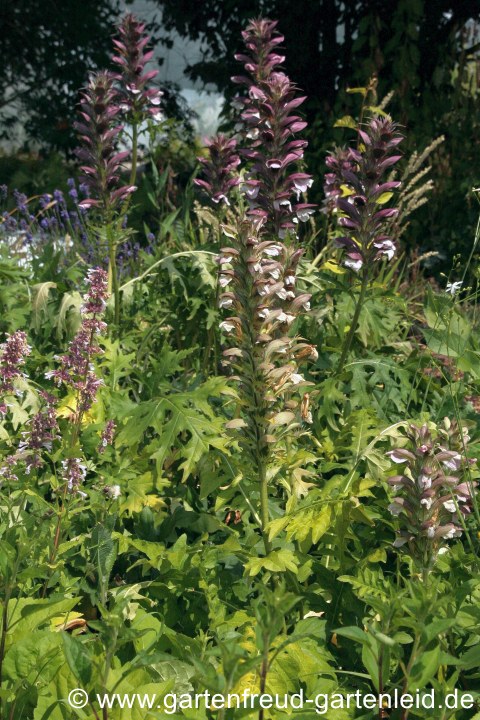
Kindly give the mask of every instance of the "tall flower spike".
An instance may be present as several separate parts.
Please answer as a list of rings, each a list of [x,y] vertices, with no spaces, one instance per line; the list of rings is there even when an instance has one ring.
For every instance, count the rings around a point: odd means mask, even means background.
[[[383,207],[400,183],[393,181],[387,182],[384,177],[401,156],[393,153],[403,138],[398,132],[397,125],[388,118],[373,117],[368,124],[358,130],[359,149],[337,150],[325,159],[329,170],[325,178],[325,185],[327,193],[327,202],[331,202],[339,216],[338,224],[346,234],[335,238],[336,245],[347,250],[344,265],[358,272],[362,267],[382,258],[392,259],[396,252],[396,246],[388,234],[389,221],[397,215],[398,210],[392,207],[387,208]]]
[[[219,264],[220,306],[229,313],[219,326],[229,341],[229,347],[224,351],[225,365],[233,370],[234,377],[239,384],[242,416],[228,423],[227,427],[239,433],[239,442],[247,456],[253,476],[265,484],[267,467],[271,461],[272,445],[311,420],[307,396],[302,394],[308,384],[299,372],[298,363],[308,359],[315,360],[318,356],[316,349],[298,338],[289,336],[293,322],[303,310],[308,310],[310,296],[296,291],[296,270],[301,252],[276,240],[270,240],[264,230],[265,218],[247,219],[239,222],[237,229],[226,227],[224,231],[232,244],[220,251]],[[269,519],[264,503],[262,523],[264,528]],[[268,540],[265,544],[268,552]]]
[[[208,157],[199,157],[205,179],[195,179],[194,183],[205,191],[211,200],[215,204],[223,203],[230,206],[229,196],[234,188],[241,182],[236,169],[240,163],[240,158],[236,151],[238,142],[233,138],[229,138],[221,133],[207,140],[205,144],[208,151]]]
[[[82,163],[83,181],[88,189],[89,197],[78,204],[83,208],[98,207],[108,216],[135,190],[135,186],[119,186],[120,180],[121,164],[129,155],[129,151],[117,152],[117,138],[123,128],[116,123],[120,110],[118,94],[114,87],[114,77],[110,72],[103,71],[91,75],[87,87],[82,94],[80,104],[80,121],[75,123],[75,128],[79,134],[81,147],[75,152]]]
[[[95,355],[99,355],[101,350],[96,341],[97,337],[105,331],[106,325],[101,318],[106,306],[107,295],[107,273],[99,267],[88,272],[87,281],[89,288],[81,309],[82,315],[82,324],[76,335],[69,345],[68,352],[59,358],[61,367],[46,374],[46,378],[53,378],[58,385],[64,384],[74,390],[77,396],[77,405],[75,414],[76,420],[90,409],[96,398],[97,392],[102,382],[97,376],[92,367],[92,361]]]
[[[393,462],[402,466],[402,474],[390,477],[388,482],[398,493],[389,507],[391,513],[398,518],[399,528],[394,547],[404,547],[423,571],[430,569],[439,553],[446,552],[445,543],[450,539],[458,537],[462,534],[461,516],[468,516],[472,509],[472,492],[477,483],[468,480],[468,469],[477,461],[466,459],[464,452],[469,440],[468,432],[446,417],[443,426],[435,432],[426,423],[420,427],[410,424],[407,435],[408,445],[386,453]]]
[[[297,202],[313,183],[312,176],[299,171],[298,163],[302,160],[307,141],[295,137],[308,125],[295,111],[307,98],[297,96],[297,89],[284,72],[279,69],[285,58],[275,51],[285,38],[276,31],[276,23],[265,19],[251,20],[242,35],[246,46],[246,53],[236,54],[236,59],[244,64],[247,75],[232,77],[233,82],[246,86],[248,93],[247,97],[237,96],[234,101],[234,107],[241,111],[239,129],[243,129],[246,148],[241,154],[251,163],[245,186],[245,192],[250,204],[250,214],[267,219],[267,229],[283,239],[288,231],[295,234],[295,227],[299,221],[305,222],[314,211],[315,205]]]
[[[120,68],[120,72],[114,75],[121,84],[121,108],[129,117],[129,121],[140,122],[146,114],[158,118],[161,114],[160,104],[163,93],[155,87],[149,87],[150,82],[157,76],[158,70],[145,71],[146,64],[153,59],[154,50],[144,51],[151,38],[145,34],[145,24],[141,23],[131,14],[127,14],[118,27],[119,40],[114,38],[113,42],[117,53],[112,59]]]

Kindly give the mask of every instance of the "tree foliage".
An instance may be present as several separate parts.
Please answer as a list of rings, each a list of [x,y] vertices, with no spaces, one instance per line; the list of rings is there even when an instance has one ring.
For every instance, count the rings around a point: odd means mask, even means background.
[[[119,0],[85,0],[85,2],[60,4],[52,0],[33,2],[26,0],[3,0],[0,4],[0,49],[2,60],[0,71],[0,120],[3,127],[2,136],[8,138],[19,120],[24,125],[27,136],[47,145],[65,149],[72,143],[71,125],[75,112],[78,91],[85,83],[88,71],[105,65],[109,60],[112,26],[119,12]]]

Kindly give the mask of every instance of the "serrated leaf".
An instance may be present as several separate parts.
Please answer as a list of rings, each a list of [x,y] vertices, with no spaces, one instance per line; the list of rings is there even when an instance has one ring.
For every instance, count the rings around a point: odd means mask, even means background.
[[[96,525],[92,531],[91,538],[91,544],[90,548],[93,552],[97,570],[101,584],[106,588],[116,557],[116,545],[109,530],[102,525]]]
[[[129,410],[130,417],[118,436],[117,441],[119,446],[131,446],[140,442],[149,428],[153,428],[159,437],[148,446],[150,457],[156,460],[158,474],[162,473],[165,462],[175,449],[182,460],[180,467],[183,482],[193,473],[200,458],[214,448],[226,450],[228,442],[223,433],[224,427],[222,418],[216,416],[209,403],[210,396],[218,396],[225,387],[225,381],[221,378],[212,378],[190,392],[167,393],[164,397],[139,404]]]
[[[259,574],[263,570],[268,570],[272,572],[285,572],[289,570],[296,573],[298,569],[298,560],[292,551],[285,548],[281,550],[274,550],[264,557],[258,557],[250,559],[245,566],[245,571],[252,576]]]

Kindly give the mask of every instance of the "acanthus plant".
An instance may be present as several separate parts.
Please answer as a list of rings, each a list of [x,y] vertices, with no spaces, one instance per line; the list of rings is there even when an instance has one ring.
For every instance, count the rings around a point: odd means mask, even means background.
[[[359,295],[350,327],[344,343],[337,370],[341,372],[351,346],[365,298],[369,282],[374,277],[374,264],[383,259],[390,261],[395,257],[397,247],[389,235],[389,227],[399,211],[394,207],[383,207],[389,202],[400,183],[385,177],[401,157],[396,151],[403,138],[394,122],[388,117],[374,117],[368,122],[358,128],[358,148],[339,148],[328,156],[326,160],[329,171],[326,175],[324,184],[327,206],[332,209],[338,219],[339,233],[334,239],[335,244],[345,251],[344,265],[360,276],[361,284]]]
[[[460,537],[465,529],[465,521],[475,508],[474,492],[477,484],[472,478],[477,459],[469,459],[466,454],[469,438],[467,429],[446,418],[441,426],[433,427],[426,423],[420,426],[409,424],[407,432],[407,443],[387,453],[391,460],[400,466],[401,474],[390,477],[387,481],[396,494],[388,509],[397,518],[398,530],[394,546],[408,553],[421,573],[425,581],[439,554],[446,552],[448,541]]]
[[[312,420],[306,382],[298,367],[302,361],[318,359],[317,350],[290,331],[298,315],[306,310],[311,296],[296,289],[296,271],[303,252],[272,238],[266,230],[263,217],[252,220],[245,218],[234,227],[225,227],[224,231],[232,244],[221,249],[219,260],[220,269],[219,284],[222,290],[218,306],[228,312],[228,317],[220,323],[220,328],[228,338],[230,347],[224,351],[225,365],[231,368],[239,387],[239,408],[240,416],[230,421],[227,427],[238,431],[239,443],[245,455],[246,467],[258,484],[260,496],[260,515],[266,553],[270,552],[267,530],[269,519],[269,470],[274,464],[282,466],[286,453],[281,443]]]
[[[123,235],[121,228],[122,220],[118,213],[129,194],[136,190],[135,185],[121,185],[122,162],[131,155],[128,150],[119,151],[118,144],[123,127],[117,120],[120,113],[119,97],[114,85],[114,76],[105,70],[90,76],[89,84],[82,94],[80,105],[81,120],[75,124],[82,145],[77,150],[77,155],[82,163],[81,169],[84,174],[83,180],[88,189],[88,197],[80,202],[80,206],[87,209],[94,208],[100,224],[98,229],[90,222],[90,230],[100,237],[104,234],[107,242],[109,261],[109,287],[113,290],[115,306],[115,322],[119,321],[120,301],[116,257],[117,247]]]
[[[156,70],[146,71],[145,66],[153,58],[153,51],[144,51],[151,38],[144,34],[145,26],[130,14],[126,14],[118,29],[120,38],[113,40],[116,53],[112,58],[120,72],[101,71],[91,75],[88,86],[82,94],[80,105],[81,120],[75,124],[82,144],[76,153],[83,164],[84,181],[90,196],[81,202],[80,206],[87,209],[94,208],[99,221],[91,224],[91,228],[98,237],[107,241],[109,260],[109,286],[114,294],[115,322],[118,327],[120,312],[120,296],[117,267],[117,247],[128,238],[129,233],[126,229],[126,215],[131,194],[136,190],[138,151],[138,136],[140,125],[149,118],[159,118],[161,114],[160,105],[162,94],[156,87],[150,87],[150,82],[157,74]],[[120,142],[126,139],[125,123],[130,124],[132,130],[131,149],[119,150]],[[128,184],[122,183],[123,165],[128,158],[132,159]]]
[[[251,77],[233,78],[247,87],[249,96],[235,98],[236,107],[241,110],[241,121],[246,131],[239,144],[239,155],[246,160],[247,168],[242,184],[249,206],[245,215],[240,197],[228,219],[234,221],[223,229],[231,244],[221,249],[219,259],[220,308],[229,313],[219,326],[230,342],[224,353],[225,364],[230,367],[239,389],[239,406],[237,415],[226,427],[235,430],[245,458],[246,476],[256,482],[260,499],[260,522],[266,554],[272,550],[268,537],[270,475],[285,467],[290,440],[312,422],[309,400],[308,385],[298,368],[301,361],[318,359],[317,349],[297,336],[292,330],[296,317],[309,309],[310,296],[297,287],[297,268],[304,251],[295,245],[297,220],[307,220],[313,210],[313,204],[294,202],[312,183],[311,177],[294,167],[302,158],[306,141],[295,137],[307,124],[291,112],[305,100],[296,96],[296,89],[285,74],[277,69],[284,59],[273,50],[283,39],[269,20],[256,20],[250,22],[243,36],[249,55],[238,55]],[[210,193],[217,192],[217,201],[229,202],[228,194],[238,184],[236,176],[228,176],[238,163],[231,160],[236,146],[222,142],[228,172],[221,173],[210,161],[211,173],[203,185]]]

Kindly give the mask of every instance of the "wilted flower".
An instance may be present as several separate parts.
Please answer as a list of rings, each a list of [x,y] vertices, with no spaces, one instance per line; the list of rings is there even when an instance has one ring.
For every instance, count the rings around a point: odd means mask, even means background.
[[[302,159],[307,141],[294,137],[308,125],[295,111],[307,98],[297,96],[297,88],[280,68],[285,58],[275,50],[285,38],[275,30],[278,23],[265,19],[251,21],[242,35],[246,46],[246,53],[234,56],[244,64],[247,75],[231,78],[235,82],[247,87],[247,97],[237,96],[233,105],[241,111],[239,128],[243,130],[245,149],[240,152],[250,164],[245,183],[245,193],[250,205],[250,215],[266,219],[268,229],[283,238],[289,232],[295,234],[295,228],[299,221],[306,222],[314,210],[315,205],[297,202],[313,183],[312,176],[299,171],[299,164]]]
[[[161,115],[160,103],[163,93],[155,87],[149,87],[150,82],[159,74],[157,70],[144,71],[146,64],[153,59],[154,54],[152,50],[145,52],[146,47],[150,41],[150,37],[145,34],[145,25],[137,20],[133,14],[126,14],[118,27],[119,39],[113,40],[117,54],[112,59],[120,68],[120,72],[114,75],[115,79],[120,81],[120,107],[127,115],[130,122],[139,122],[143,120],[146,114],[156,117]]]
[[[374,261],[384,258],[391,260],[396,252],[396,247],[388,233],[389,222],[399,211],[392,207],[386,208],[382,206],[392,197],[392,191],[399,187],[400,183],[396,181],[385,181],[385,175],[402,156],[392,154],[403,138],[398,132],[397,125],[388,118],[375,117],[358,131],[360,149],[336,149],[326,160],[329,171],[325,177],[326,205],[338,213],[338,224],[347,233],[334,239],[336,246],[346,249],[346,259],[343,264],[357,272]]]
[[[457,423],[446,418],[442,426],[435,430],[425,424],[420,427],[410,424],[407,434],[408,442],[406,446],[394,449],[387,454],[393,462],[402,466],[402,474],[390,477],[388,482],[397,493],[389,507],[391,513],[398,518],[399,528],[394,547],[404,547],[423,570],[429,570],[447,540],[459,537],[462,533],[461,517],[467,517],[472,511],[472,492],[477,483],[469,480],[469,469],[476,461],[465,458],[465,451],[469,438],[466,428],[460,428]]]
[[[229,195],[234,187],[238,186],[240,179],[236,171],[241,159],[236,152],[236,140],[219,134],[205,142],[208,150],[208,157],[199,157],[205,179],[195,179],[194,183],[203,188],[214,203],[224,203],[229,206]]]
[[[129,155],[129,151],[118,152],[117,147],[118,136],[122,129],[121,125],[116,124],[116,118],[120,112],[119,97],[114,85],[114,76],[107,71],[91,74],[88,85],[82,94],[80,105],[81,121],[75,123],[82,146],[75,152],[83,164],[81,168],[84,174],[83,180],[88,189],[88,197],[79,203],[81,208],[99,207],[108,215],[131,193],[135,190],[135,186],[119,186],[121,164]]]
[[[104,495],[105,494],[109,499],[113,500],[118,499],[121,495],[121,489],[119,485],[115,485],[109,486],[108,485],[103,488]]]

